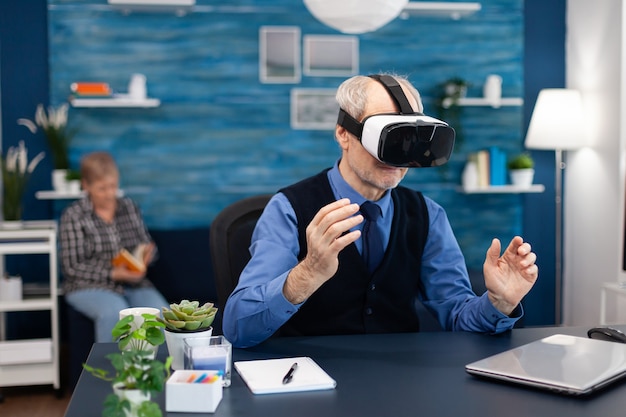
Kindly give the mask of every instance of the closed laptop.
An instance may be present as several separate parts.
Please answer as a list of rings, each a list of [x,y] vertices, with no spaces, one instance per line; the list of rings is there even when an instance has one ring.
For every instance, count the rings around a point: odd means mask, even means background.
[[[527,385],[567,394],[578,395],[589,394],[626,375],[626,344],[560,334],[556,334],[466,365],[466,371],[473,375]]]

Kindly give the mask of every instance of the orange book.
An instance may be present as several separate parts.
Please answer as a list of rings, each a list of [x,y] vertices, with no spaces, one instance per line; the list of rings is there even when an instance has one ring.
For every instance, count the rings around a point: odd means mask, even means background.
[[[149,244],[139,244],[133,253],[132,253],[125,249],[123,247],[118,254],[113,258],[112,263],[114,267],[118,267],[123,266],[132,271],[139,272],[146,272],[146,266],[143,261],[145,252],[149,247]]]
[[[112,93],[110,87],[108,83],[100,82],[76,82],[71,84],[71,88],[72,92],[78,95],[91,96],[110,96]]]

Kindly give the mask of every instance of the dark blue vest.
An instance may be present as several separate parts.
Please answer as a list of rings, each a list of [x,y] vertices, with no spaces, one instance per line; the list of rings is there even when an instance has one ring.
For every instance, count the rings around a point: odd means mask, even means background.
[[[415,305],[418,292],[422,292],[420,276],[422,255],[428,232],[428,212],[422,194],[404,187],[397,187],[391,191],[395,209],[389,244],[381,264],[373,274],[368,273],[367,267],[354,244],[349,245],[339,255],[339,267],[337,273],[317,290],[301,307],[299,311],[280,328],[280,335],[311,335],[409,332],[419,331],[419,320]],[[327,171],[280,190],[288,198],[296,213],[298,224],[300,249],[299,260],[303,259],[307,254],[306,227],[321,207],[335,200],[327,175]]]

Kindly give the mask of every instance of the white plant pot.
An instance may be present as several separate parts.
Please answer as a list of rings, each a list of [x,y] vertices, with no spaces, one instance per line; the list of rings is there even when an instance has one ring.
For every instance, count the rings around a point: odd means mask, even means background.
[[[68,182],[67,183],[67,192],[71,194],[80,194],[81,188],[81,181],[79,180],[72,180]]]
[[[132,389],[134,390],[123,389],[121,384],[113,385],[113,390],[120,400],[128,400],[130,404],[130,410],[124,410],[126,417],[134,417],[138,416],[138,410],[141,404],[146,401],[150,401],[151,397],[150,393],[144,393],[140,390]]]
[[[512,184],[520,187],[527,188],[531,187],[533,183],[534,175],[534,169],[519,169],[515,170],[510,170],[509,172]]]
[[[54,169],[52,172],[52,181],[53,189],[58,192],[67,192],[67,182],[66,178],[67,174],[67,170],[63,169]]]
[[[169,355],[172,356],[172,361],[171,368],[174,370],[184,370],[184,338],[203,337],[211,337],[213,329],[211,326],[209,329],[202,331],[190,331],[176,332],[165,329],[164,333]]]

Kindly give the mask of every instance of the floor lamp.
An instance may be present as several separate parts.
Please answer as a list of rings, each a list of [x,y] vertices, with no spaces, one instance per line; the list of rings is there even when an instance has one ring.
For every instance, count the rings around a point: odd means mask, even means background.
[[[563,215],[562,200],[563,194],[562,190],[563,180],[562,173],[565,166],[562,156],[562,151],[580,148],[585,145],[582,100],[579,91],[568,89],[542,89],[539,94],[531,118],[525,141],[525,147],[529,149],[555,150],[555,204],[556,210],[555,227],[556,231],[555,240],[555,321],[557,325],[562,324],[562,235]]]

